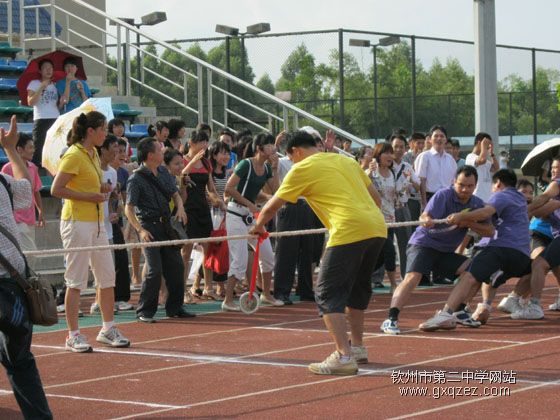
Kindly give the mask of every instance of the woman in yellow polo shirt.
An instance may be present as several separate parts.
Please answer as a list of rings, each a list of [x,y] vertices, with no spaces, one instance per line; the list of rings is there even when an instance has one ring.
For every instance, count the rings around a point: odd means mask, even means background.
[[[60,230],[64,248],[108,245],[108,240],[103,221],[103,202],[108,199],[108,194],[111,189],[109,185],[102,184],[100,161],[95,146],[101,146],[106,138],[107,130],[107,122],[104,115],[95,111],[86,114],[82,114],[73,121],[71,145],[62,158],[51,189],[52,195],[64,199]],[[81,335],[78,326],[78,312],[80,300],[80,291],[87,287],[89,266],[94,274],[96,286],[99,290],[99,301],[103,322],[103,326],[97,337],[97,341],[115,347],[128,347],[130,343],[113,324],[115,270],[110,250],[99,251],[71,253],[65,255],[66,266],[65,277],[67,288],[65,302],[65,310],[69,333],[66,342],[66,349],[75,352],[91,352],[92,349],[85,336]]]

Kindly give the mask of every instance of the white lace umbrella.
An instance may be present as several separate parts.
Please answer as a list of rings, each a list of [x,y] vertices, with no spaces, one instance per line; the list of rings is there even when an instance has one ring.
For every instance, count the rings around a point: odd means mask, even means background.
[[[114,118],[112,110],[111,98],[107,97],[105,98],[91,98],[85,101],[80,107],[62,115],[58,118],[47,132],[42,157],[42,166],[46,168],[52,175],[56,174],[58,165],[62,154],[67,147],[67,136],[72,127],[74,119],[82,113],[87,113],[93,111],[97,111],[103,113],[109,121]]]

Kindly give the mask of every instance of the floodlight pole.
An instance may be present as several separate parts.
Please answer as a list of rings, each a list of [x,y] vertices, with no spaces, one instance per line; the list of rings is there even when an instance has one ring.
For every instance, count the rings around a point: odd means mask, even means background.
[[[497,79],[496,46],[495,5],[495,0],[474,0],[474,22],[475,68],[475,128],[476,132],[484,131],[489,133],[499,145]]]

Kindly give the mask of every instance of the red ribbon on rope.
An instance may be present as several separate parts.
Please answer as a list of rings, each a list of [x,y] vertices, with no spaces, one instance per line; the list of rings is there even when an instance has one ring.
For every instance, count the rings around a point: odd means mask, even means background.
[[[265,232],[260,234],[256,244],[253,262],[252,267],[251,278],[249,292],[249,300],[252,300],[256,287],[256,283],[257,275],[259,268],[259,264],[258,266],[259,261],[260,247],[261,243],[269,237],[269,232]]]

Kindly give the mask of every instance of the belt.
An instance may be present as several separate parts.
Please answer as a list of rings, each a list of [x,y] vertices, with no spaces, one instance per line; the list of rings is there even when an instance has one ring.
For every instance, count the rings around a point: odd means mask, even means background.
[[[147,223],[153,223],[158,222],[164,224],[170,221],[170,218],[165,216],[160,216],[162,217],[150,217],[144,218],[140,217],[139,220],[142,224],[142,222]]]
[[[251,225],[253,223],[254,219],[253,215],[249,214],[245,215],[242,215],[238,213],[228,209],[227,212],[228,213],[232,214],[241,218],[243,222],[247,225]]]

